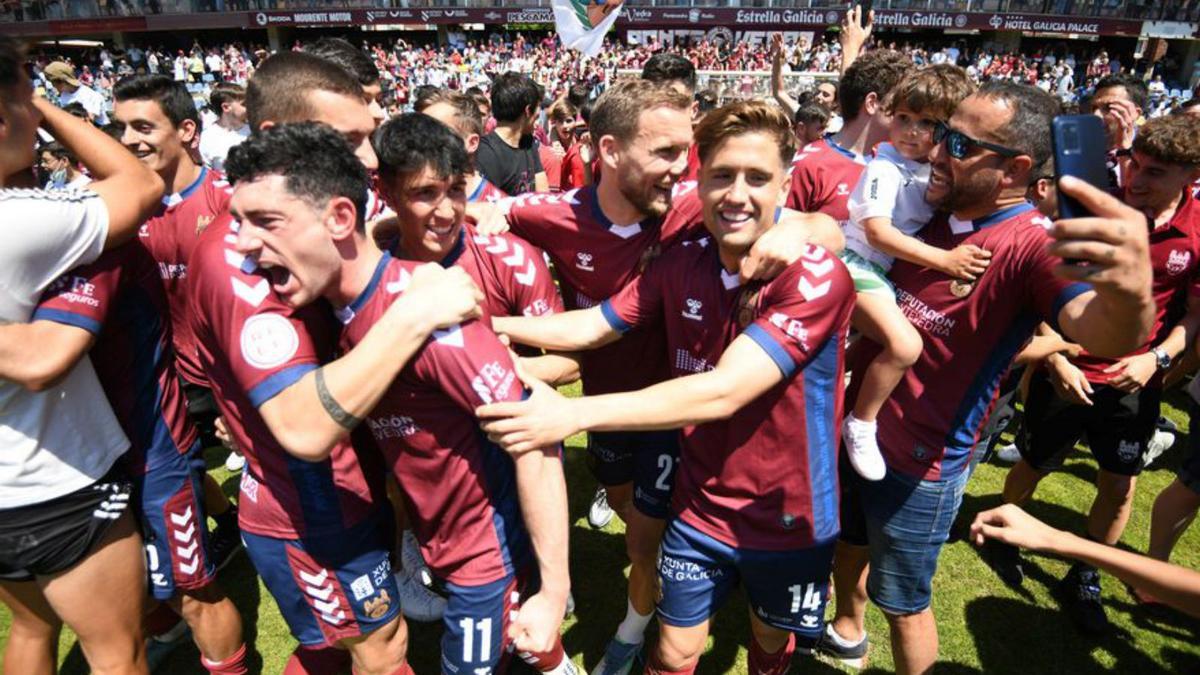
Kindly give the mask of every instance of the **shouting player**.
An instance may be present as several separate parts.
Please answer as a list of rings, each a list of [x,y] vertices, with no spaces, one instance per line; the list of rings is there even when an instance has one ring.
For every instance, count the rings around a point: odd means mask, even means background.
[[[794,147],[790,121],[780,109],[762,102],[737,103],[709,113],[696,131],[701,167],[698,189],[709,239],[690,242],[664,253],[626,288],[596,307],[538,319],[496,319],[497,327],[517,340],[554,348],[590,348],[613,342],[635,326],[662,321],[668,345],[656,358],[670,364],[672,379],[637,391],[567,399],[541,385],[528,403],[489,405],[480,410],[481,417],[520,416],[483,425],[490,435],[518,453],[584,430],[684,429],[678,474],[659,567],[661,632],[646,673],[692,673],[706,645],[711,617],[740,581],[751,604],[750,672],[768,675],[787,672],[797,639],[809,650],[820,639],[838,521],[837,446],[841,414],[844,343],[854,302],[853,284],[844,265],[829,251],[812,245],[772,281],[743,283],[738,272],[753,243],[775,222]]]

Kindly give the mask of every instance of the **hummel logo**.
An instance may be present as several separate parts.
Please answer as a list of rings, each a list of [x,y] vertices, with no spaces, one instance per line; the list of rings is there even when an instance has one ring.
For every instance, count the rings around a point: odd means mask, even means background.
[[[585,252],[579,252],[577,255],[577,267],[585,271],[594,271],[593,262],[593,255]]]
[[[699,313],[702,307],[702,301],[695,299],[689,297],[686,301],[687,308],[680,314],[685,318],[697,321],[703,320],[703,317]]]

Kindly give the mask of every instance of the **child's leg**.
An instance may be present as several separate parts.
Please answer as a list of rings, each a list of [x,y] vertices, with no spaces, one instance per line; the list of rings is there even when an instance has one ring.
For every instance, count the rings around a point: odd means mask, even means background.
[[[922,352],[923,344],[921,337],[904,315],[890,295],[881,293],[856,293],[857,303],[851,319],[852,326],[865,336],[883,347],[883,351],[873,359],[864,372],[863,380],[854,404],[853,415],[858,420],[869,423],[874,421],[884,403],[898,384],[906,371],[916,362]]]

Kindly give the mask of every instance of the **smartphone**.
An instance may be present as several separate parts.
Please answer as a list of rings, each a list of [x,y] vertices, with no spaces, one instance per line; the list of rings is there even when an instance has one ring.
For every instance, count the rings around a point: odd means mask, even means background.
[[[861,15],[864,25],[866,24],[873,6],[873,0],[862,0],[859,4],[861,11]]]
[[[1095,115],[1060,115],[1052,121],[1052,138],[1055,169],[1055,183],[1057,188],[1058,179],[1066,175],[1074,176],[1104,191],[1110,190],[1109,175],[1106,164],[1106,153],[1107,143],[1102,119]],[[1058,194],[1059,217],[1064,219],[1092,216],[1076,199],[1068,196],[1060,190]]]

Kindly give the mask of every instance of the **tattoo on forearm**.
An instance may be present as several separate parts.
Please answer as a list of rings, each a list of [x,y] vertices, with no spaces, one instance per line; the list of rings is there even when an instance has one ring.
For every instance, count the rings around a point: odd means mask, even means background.
[[[347,430],[352,430],[363,421],[345,410],[335,399],[326,385],[323,368],[318,368],[315,373],[315,381],[318,398],[323,408],[333,421]]]

